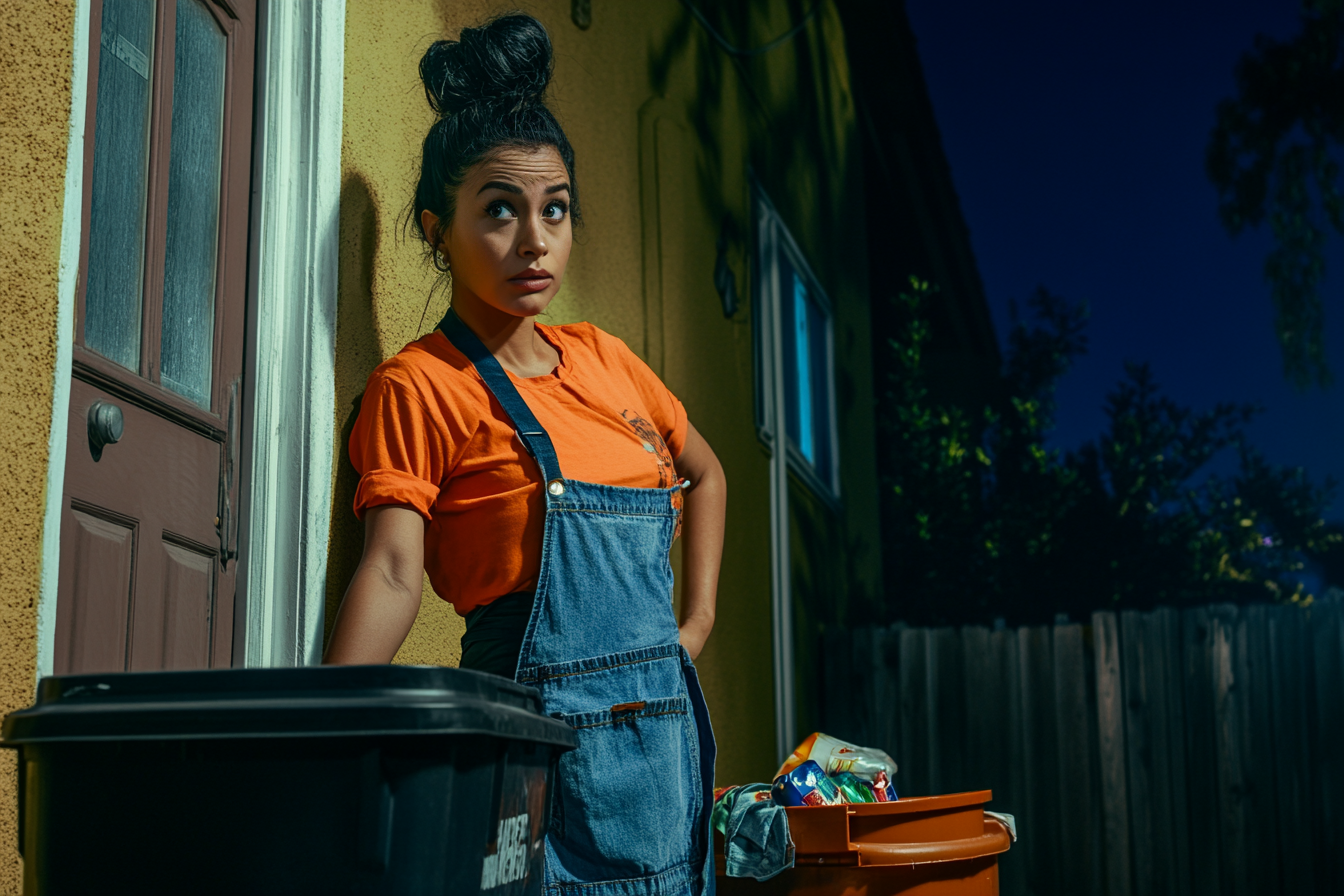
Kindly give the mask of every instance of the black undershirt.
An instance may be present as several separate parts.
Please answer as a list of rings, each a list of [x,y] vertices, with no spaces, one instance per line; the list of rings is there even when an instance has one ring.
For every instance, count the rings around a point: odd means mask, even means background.
[[[482,671],[512,679],[515,674],[527,625],[530,618],[534,600],[534,592],[520,592],[503,596],[488,604],[469,611],[465,617],[467,629],[461,640],[462,652],[460,667]]]

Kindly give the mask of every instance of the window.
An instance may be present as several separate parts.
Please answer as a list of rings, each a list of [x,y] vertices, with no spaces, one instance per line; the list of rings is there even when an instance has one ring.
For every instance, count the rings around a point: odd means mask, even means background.
[[[757,419],[758,432],[765,443],[776,451],[777,432],[787,433],[785,449],[790,470],[822,498],[831,502],[839,498],[836,423],[834,401],[834,369],[831,306],[777,213],[760,188],[755,189],[756,272],[754,277]]]
[[[199,0],[101,0],[94,11],[96,62],[90,108],[91,140],[82,289],[77,343],[98,356],[202,410],[218,409],[218,339],[224,304],[241,294],[246,250],[246,188],[250,146],[249,119],[237,114],[250,109],[252,3],[225,5]]]

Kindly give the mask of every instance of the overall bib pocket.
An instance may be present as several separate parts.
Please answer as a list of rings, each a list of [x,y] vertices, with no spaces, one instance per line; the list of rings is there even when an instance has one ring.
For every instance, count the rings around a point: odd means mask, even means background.
[[[614,880],[654,875],[687,861],[687,844],[694,841],[702,784],[696,756],[694,711],[686,695],[616,704],[611,710],[555,714],[577,731],[579,747],[560,758],[552,833],[555,860],[548,875],[554,882]]]

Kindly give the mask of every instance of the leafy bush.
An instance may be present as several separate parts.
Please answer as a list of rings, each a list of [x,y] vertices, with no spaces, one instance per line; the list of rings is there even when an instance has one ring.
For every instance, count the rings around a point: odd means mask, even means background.
[[[1029,302],[1030,320],[1014,315],[1000,396],[973,412],[931,400],[924,356],[930,339],[927,309],[935,288],[912,278],[910,289],[895,301],[902,326],[878,360],[885,380],[879,414],[888,618],[925,624],[985,621],[1000,617],[1012,622],[1045,621],[1062,612],[1080,619],[1094,610],[1231,601],[1312,601],[1304,576],[1310,564],[1336,566],[1344,535],[1321,520],[1335,484],[1313,485],[1302,470],[1273,467],[1246,442],[1245,428],[1257,411],[1249,405],[1222,404],[1201,413],[1181,406],[1161,393],[1147,365],[1131,365],[1106,399],[1107,430],[1067,455],[1044,445],[1054,419],[1056,384],[1086,348],[1086,308],[1039,289]],[[1222,451],[1237,451],[1241,468],[1233,477],[1212,476],[1205,468]]]

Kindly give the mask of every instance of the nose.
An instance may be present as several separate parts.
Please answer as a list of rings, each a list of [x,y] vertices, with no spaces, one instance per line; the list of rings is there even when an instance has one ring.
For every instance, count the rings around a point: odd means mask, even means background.
[[[545,239],[542,222],[539,216],[531,215],[524,219],[525,224],[520,228],[517,251],[521,258],[538,259],[548,254],[548,248]]]

